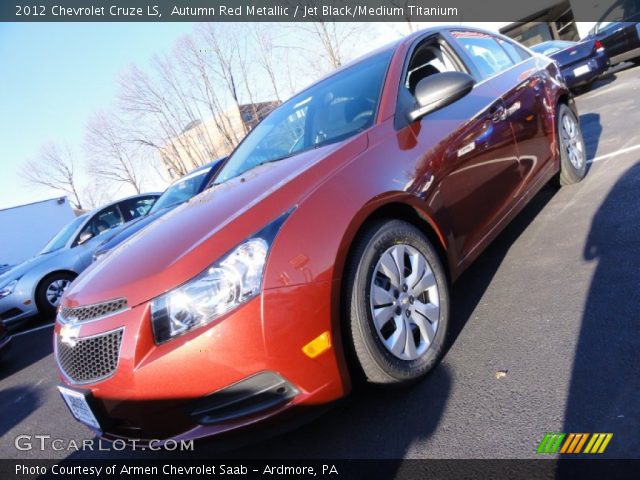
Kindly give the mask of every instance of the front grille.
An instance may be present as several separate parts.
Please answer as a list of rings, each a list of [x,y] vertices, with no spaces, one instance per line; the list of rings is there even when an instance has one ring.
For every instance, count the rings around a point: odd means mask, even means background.
[[[67,342],[63,342],[60,335],[56,335],[56,353],[59,366],[68,379],[75,383],[88,383],[107,378],[115,372],[118,364],[120,347],[123,335],[123,328],[95,336],[76,339]]]
[[[66,307],[60,308],[59,317],[62,323],[71,322],[83,322],[105,317],[106,316],[127,309],[127,300],[123,298],[95,304],[72,308]]]

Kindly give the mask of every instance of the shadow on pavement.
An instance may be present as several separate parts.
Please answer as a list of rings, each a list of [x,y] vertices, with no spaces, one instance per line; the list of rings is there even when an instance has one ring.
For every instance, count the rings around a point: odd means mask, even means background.
[[[452,312],[452,320],[449,334],[450,340],[447,349],[452,346],[481,299],[507,253],[512,245],[555,195],[557,189],[551,186],[545,186],[520,213],[465,272],[461,276],[453,287],[451,296]]]
[[[587,113],[580,115],[579,120],[585,143],[587,158],[588,161],[593,160],[595,158],[603,128],[602,127],[599,113]]]
[[[589,432],[614,433],[606,452],[607,458],[631,457],[640,459],[640,438],[637,433],[640,422],[640,403],[637,398],[640,391],[640,274],[640,252],[638,248],[640,236],[640,205],[637,200],[640,187],[640,162],[625,172],[610,191],[594,216],[583,254],[585,260],[597,263],[586,301],[574,359],[564,423],[564,432]]]
[[[13,427],[19,424],[41,405],[40,395],[37,390],[29,386],[18,386],[0,390],[0,409],[3,413],[0,419],[0,436],[6,441],[4,437]]]
[[[52,354],[53,350],[53,327],[48,327],[39,331],[13,337],[11,347],[0,361],[0,380],[7,378],[35,363],[47,356]]]

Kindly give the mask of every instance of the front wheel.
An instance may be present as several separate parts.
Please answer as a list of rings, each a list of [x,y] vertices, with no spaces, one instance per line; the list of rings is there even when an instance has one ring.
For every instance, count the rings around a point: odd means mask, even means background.
[[[437,252],[427,238],[415,226],[397,219],[372,223],[357,241],[347,272],[345,293],[347,338],[351,344],[353,354],[366,380],[371,384],[392,386],[410,383],[426,375],[435,365],[442,355],[449,321],[449,300],[447,280]]]
[[[557,119],[557,125],[558,145],[560,157],[560,169],[559,182],[561,186],[577,183],[585,177],[587,166],[586,149],[579,122],[572,110],[564,104],[560,104],[558,108]]]
[[[39,313],[45,316],[50,317],[55,316],[58,305],[59,306],[61,298],[63,294],[75,277],[73,274],[65,272],[53,273],[44,278],[39,284],[36,290],[36,303]]]

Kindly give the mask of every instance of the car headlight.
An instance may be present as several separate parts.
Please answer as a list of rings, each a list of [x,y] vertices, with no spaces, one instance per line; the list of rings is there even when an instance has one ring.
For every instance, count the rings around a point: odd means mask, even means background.
[[[0,288],[0,299],[4,298],[8,296],[13,293],[14,290],[18,283],[19,279],[15,279],[5,285],[4,287]]]
[[[237,307],[259,294],[268,252],[278,230],[290,212],[289,211],[240,244],[193,279],[171,291],[156,298],[151,301],[151,313],[152,325],[155,341],[159,344],[206,324]]]

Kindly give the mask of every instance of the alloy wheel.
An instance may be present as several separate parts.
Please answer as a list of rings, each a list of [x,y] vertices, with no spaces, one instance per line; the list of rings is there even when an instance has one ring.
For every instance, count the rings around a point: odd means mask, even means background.
[[[47,300],[52,306],[57,307],[64,292],[71,282],[65,279],[58,279],[50,283],[46,291],[46,296]]]
[[[585,159],[585,150],[583,140],[580,134],[576,119],[570,113],[566,113],[562,116],[561,123],[561,134],[563,147],[566,151],[569,160],[575,169],[579,170],[583,166]]]
[[[409,361],[418,359],[425,354],[434,340],[438,326],[440,313],[438,286],[432,270],[425,256],[414,247],[404,244],[397,244],[387,249],[382,255],[377,263],[372,277],[370,289],[370,307],[376,332],[386,349],[397,358]]]

